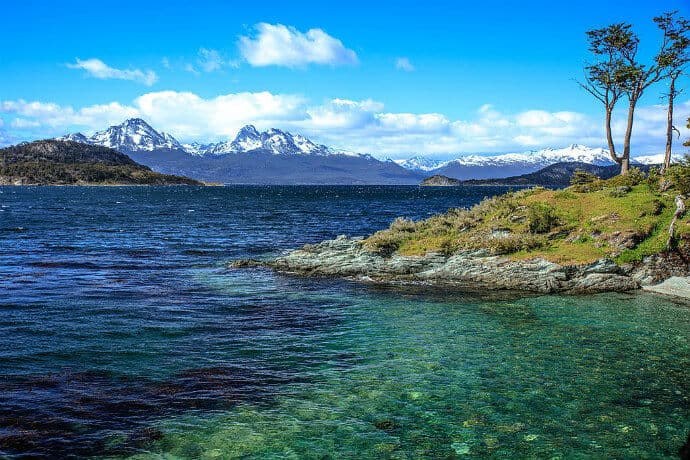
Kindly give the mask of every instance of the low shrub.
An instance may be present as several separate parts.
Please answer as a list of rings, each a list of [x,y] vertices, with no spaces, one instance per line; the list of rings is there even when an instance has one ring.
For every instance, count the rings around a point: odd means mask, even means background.
[[[678,162],[679,163],[672,164],[667,173],[668,177],[672,184],[672,187],[680,193],[684,195],[690,195],[690,155],[686,155],[685,158]]]
[[[619,187],[623,186],[632,187],[640,184],[645,181],[646,181],[647,177],[643,171],[636,167],[631,167],[626,175],[618,175],[604,181],[604,186],[608,188],[609,187]]]
[[[533,234],[542,234],[550,232],[555,227],[559,224],[559,219],[555,212],[554,208],[546,203],[536,202],[528,205],[527,216],[529,232]]]

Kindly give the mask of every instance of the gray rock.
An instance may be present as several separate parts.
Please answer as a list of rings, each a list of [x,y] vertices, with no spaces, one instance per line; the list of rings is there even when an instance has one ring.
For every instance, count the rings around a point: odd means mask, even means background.
[[[491,255],[488,250],[461,251],[449,256],[433,252],[422,256],[403,256],[395,254],[390,257],[365,249],[362,237],[351,238],[341,235],[335,239],[305,246],[268,262],[239,261],[230,265],[237,268],[260,265],[269,267],[281,272],[309,276],[334,276],[376,283],[442,285],[460,287],[473,290],[514,290],[541,293],[561,293],[578,294],[602,292],[620,292],[633,290],[662,281],[672,276],[690,277],[690,268],[683,258],[677,255],[658,255],[647,258],[641,263],[620,266],[609,259],[602,259],[592,263],[574,266],[565,266],[538,258],[527,260],[512,260],[505,257]]]

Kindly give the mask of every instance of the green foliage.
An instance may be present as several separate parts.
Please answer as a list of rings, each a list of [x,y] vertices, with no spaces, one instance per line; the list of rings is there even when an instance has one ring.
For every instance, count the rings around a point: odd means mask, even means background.
[[[633,187],[638,185],[645,181],[647,177],[643,171],[636,167],[631,167],[626,175],[619,175],[604,181],[604,187]]]
[[[529,232],[533,234],[542,234],[550,232],[555,227],[559,224],[559,219],[553,207],[546,203],[534,202],[529,205],[528,208],[527,217]]]
[[[599,177],[582,169],[576,169],[571,177],[570,184],[576,186],[589,184],[598,180],[599,180]]]
[[[653,19],[663,34],[667,44],[655,58],[657,65],[663,69],[670,77],[676,77],[683,73],[685,65],[690,62],[690,38],[687,36],[690,31],[690,22],[679,16],[677,11],[666,13]]]
[[[600,190],[603,186],[601,179],[597,176],[581,169],[576,169],[571,179],[571,186],[573,191],[581,193],[591,192],[593,191]]]
[[[390,228],[392,231],[403,232],[415,232],[415,222],[410,219],[407,219],[402,217],[398,217],[391,223]]]
[[[489,239],[484,242],[483,247],[487,248],[493,255],[502,255],[514,253],[521,251],[527,251],[541,248],[546,245],[546,239],[542,236],[530,234],[512,234],[508,236],[497,238]]]
[[[690,155],[686,155],[685,158],[676,164],[672,164],[668,171],[667,175],[672,184],[673,188],[683,195],[690,195]]]
[[[614,198],[621,198],[625,196],[632,190],[631,187],[627,186],[619,186],[609,191],[609,196],[613,197]]]

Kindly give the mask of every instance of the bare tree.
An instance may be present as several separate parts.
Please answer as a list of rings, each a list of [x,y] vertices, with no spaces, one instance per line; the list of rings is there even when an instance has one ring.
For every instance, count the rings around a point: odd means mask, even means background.
[[[679,16],[677,10],[654,18],[655,22],[663,33],[664,39],[662,50],[656,58],[657,64],[663,71],[663,78],[669,79],[669,90],[667,96],[668,101],[666,143],[664,162],[661,169],[662,174],[670,168],[673,139],[673,131],[678,132],[673,123],[674,99],[683,91],[677,89],[676,82],[685,73],[690,62],[690,39],[688,35],[690,31],[690,22]]]

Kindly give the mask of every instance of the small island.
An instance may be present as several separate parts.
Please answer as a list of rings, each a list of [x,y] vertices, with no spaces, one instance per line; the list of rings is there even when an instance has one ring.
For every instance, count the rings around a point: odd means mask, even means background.
[[[163,174],[152,171],[149,167],[139,164],[124,154],[110,148],[69,141],[53,140],[41,140],[0,149],[0,185],[204,185],[203,183],[187,177]]]
[[[434,175],[424,179],[420,184],[420,186],[450,187],[461,186],[463,181],[442,175]]]

